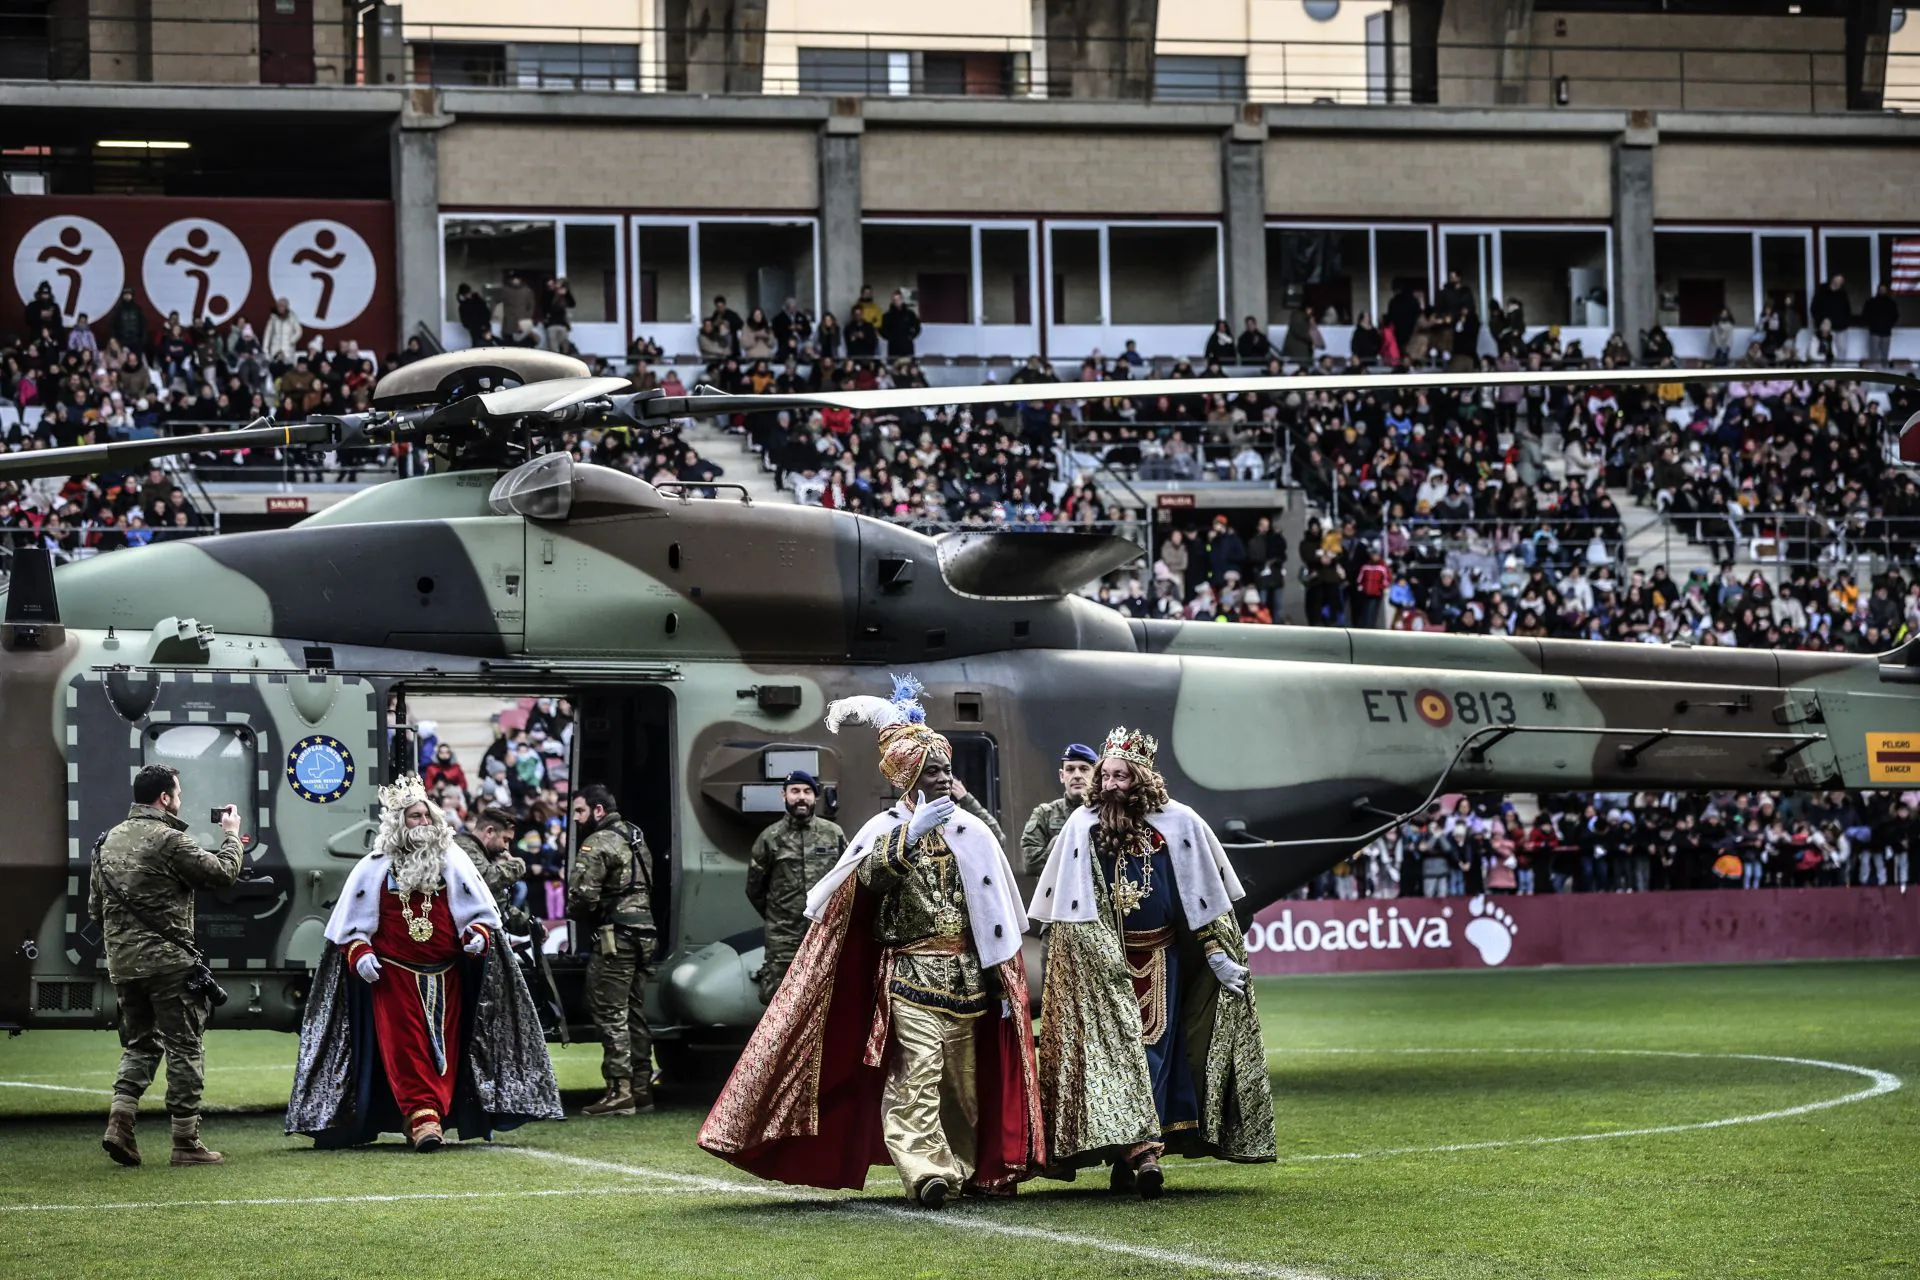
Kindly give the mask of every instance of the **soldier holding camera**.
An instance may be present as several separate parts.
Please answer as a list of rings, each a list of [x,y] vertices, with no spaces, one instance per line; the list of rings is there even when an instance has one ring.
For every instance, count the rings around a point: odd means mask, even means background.
[[[141,1163],[134,1131],[138,1104],[165,1055],[167,1066],[166,1102],[172,1125],[172,1166],[220,1164],[224,1158],[204,1146],[198,1134],[204,1066],[201,1038],[214,1004],[224,1000],[194,944],[194,891],[230,887],[239,877],[243,862],[239,811],[231,804],[217,811],[224,837],[218,852],[203,851],[187,833],[189,825],[182,819],[178,770],[150,764],[136,775],[128,817],[97,843],[90,882],[89,913],[101,930],[110,978],[116,989],[123,1054],[102,1146],[115,1161],[127,1166]]]

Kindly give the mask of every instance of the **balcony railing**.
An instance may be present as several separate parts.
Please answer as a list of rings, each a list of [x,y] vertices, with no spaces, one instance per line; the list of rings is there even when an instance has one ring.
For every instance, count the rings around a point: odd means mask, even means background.
[[[355,32],[337,24],[213,17],[93,18],[77,24],[44,13],[0,15],[0,78],[246,84],[319,84],[895,97],[1075,98],[1359,105],[1506,105],[1523,107],[1826,112],[1849,107],[1847,60],[1836,25],[1809,22],[1800,46],[1758,49],[1667,45],[1445,43],[1416,46],[1394,33],[1361,40],[1204,40],[1083,37],[1070,53],[1037,34],[873,33],[794,28],[691,35],[669,27],[551,23],[373,23]],[[1920,53],[1889,52],[1878,107],[1920,109]],[[1852,105],[1875,106],[1872,85]]]

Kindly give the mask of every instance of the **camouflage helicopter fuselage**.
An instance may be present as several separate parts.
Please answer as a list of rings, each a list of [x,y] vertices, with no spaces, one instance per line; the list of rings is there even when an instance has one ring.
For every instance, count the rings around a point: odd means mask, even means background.
[[[1,676],[0,1025],[100,1025],[112,1001],[84,913],[92,838],[124,814],[132,770],[152,759],[182,766],[190,821],[242,793],[255,886],[201,901],[202,940],[233,995],[221,1024],[293,1029],[330,906],[372,833],[373,783],[390,773],[391,697],[451,691],[572,696],[580,706],[574,778],[610,782],[664,859],[666,954],[654,995],[660,1022],[691,1037],[736,1038],[761,1010],[748,978],[760,926],[743,893],[746,852],[768,813],[766,784],[793,751],[811,753],[844,818],[857,824],[889,800],[870,734],[828,735],[821,720],[831,698],[885,691],[887,673],[911,671],[925,683],[930,720],[955,739],[961,773],[1014,837],[1032,806],[1055,796],[1059,749],[1126,723],[1156,735],[1170,788],[1228,834],[1252,912],[1327,867],[1441,791],[1908,786],[1917,775],[1920,709],[1898,658],[1128,620],[1071,590],[1132,556],[1117,539],[1067,534],[921,535],[896,525],[816,508],[687,498],[620,473],[562,461],[538,463],[550,504],[491,505],[492,473],[451,473],[376,486],[292,529],[170,543],[70,564],[56,572],[59,624],[8,628]],[[315,743],[351,768],[304,772]],[[639,725],[656,749],[624,749]]]

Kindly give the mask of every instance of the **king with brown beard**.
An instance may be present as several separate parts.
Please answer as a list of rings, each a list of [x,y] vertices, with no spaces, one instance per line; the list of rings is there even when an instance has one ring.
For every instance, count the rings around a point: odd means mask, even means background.
[[[1247,1162],[1272,1161],[1276,1153],[1271,1090],[1244,942],[1231,903],[1245,894],[1214,832],[1194,810],[1171,799],[1155,765],[1157,743],[1145,733],[1118,728],[1105,741],[1093,802],[1076,812],[1055,842],[1028,912],[1033,920],[1052,922],[1038,1052],[1042,1107],[1048,1144],[1047,1175],[1072,1178],[1077,1168],[1109,1162],[1111,1188],[1155,1199],[1165,1186],[1161,1159],[1166,1153]]]

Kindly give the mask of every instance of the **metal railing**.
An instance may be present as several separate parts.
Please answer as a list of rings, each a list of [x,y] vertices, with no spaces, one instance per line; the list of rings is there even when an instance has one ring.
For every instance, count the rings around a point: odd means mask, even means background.
[[[574,24],[561,21],[424,23],[400,21],[398,30],[242,17],[64,18],[46,12],[0,15],[0,46],[20,78],[252,84],[361,84],[665,93],[739,93],[1366,104],[1418,104],[1814,112],[1849,108],[1844,32],[1839,20],[1800,19],[1805,35],[1791,47],[1748,49],[1664,44],[1411,42],[1399,31],[1374,39],[1215,40],[1156,34],[1151,38],[1085,36],[1061,43],[1034,32],[885,33],[811,28],[748,28],[695,32],[671,26]],[[1886,53],[1883,107],[1920,109],[1920,53]]]

